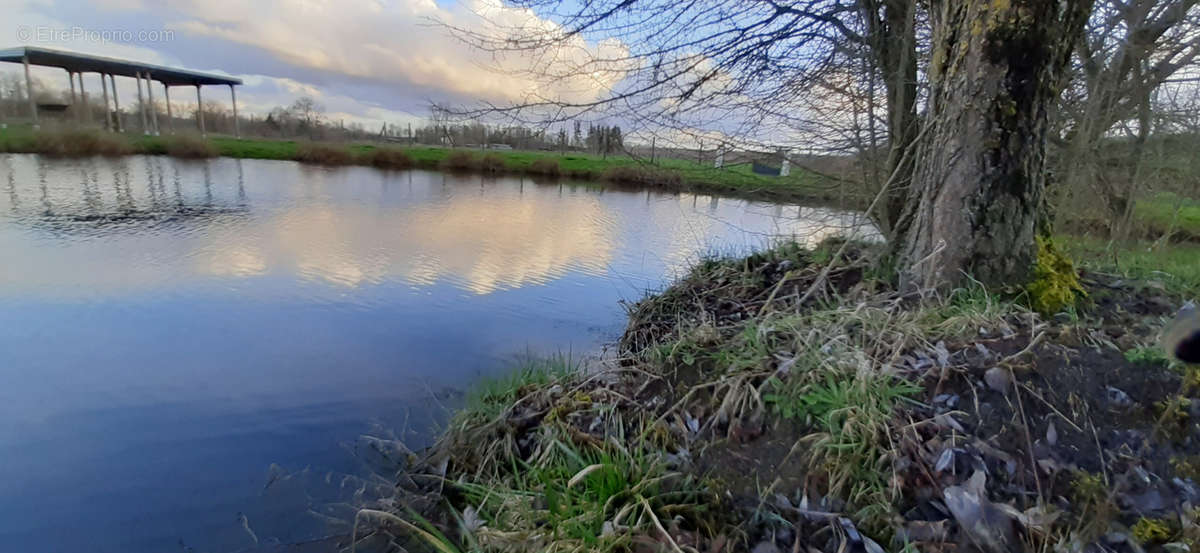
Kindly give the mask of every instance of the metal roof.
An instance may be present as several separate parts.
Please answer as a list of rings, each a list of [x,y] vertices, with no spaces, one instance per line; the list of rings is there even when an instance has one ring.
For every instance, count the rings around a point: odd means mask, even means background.
[[[22,63],[26,55],[31,65],[58,67],[74,72],[95,72],[135,78],[139,72],[149,74],[151,79],[159,81],[168,86],[195,85],[241,85],[243,80],[209,73],[198,72],[130,61],[37,47],[22,46],[14,48],[0,50],[0,61]]]

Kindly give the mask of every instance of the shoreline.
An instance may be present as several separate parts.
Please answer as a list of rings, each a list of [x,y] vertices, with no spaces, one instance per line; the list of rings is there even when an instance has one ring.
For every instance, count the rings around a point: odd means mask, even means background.
[[[510,377],[481,383],[434,446],[411,459],[399,479],[393,507],[363,510],[354,529],[357,540],[386,538],[442,551],[512,550],[839,551],[982,545],[985,551],[1033,550],[1062,543],[1126,543],[1152,551],[1200,538],[1200,513],[1189,511],[1193,494],[1200,494],[1200,432],[1186,405],[1199,393],[1197,371],[1173,364],[1156,346],[1153,338],[1183,297],[1102,273],[1081,272],[1088,298],[1072,315],[1039,316],[1018,299],[971,287],[922,302],[904,300],[870,269],[870,245],[848,244],[845,264],[819,277],[840,244],[832,241],[809,251],[790,243],[746,257],[706,260],[677,283],[632,305],[616,358],[586,372],[554,361],[524,367]]]
[[[812,202],[852,209],[863,209],[867,201],[865,194],[839,191],[833,179],[798,168],[790,177],[766,177],[752,173],[744,163],[720,169],[685,160],[667,159],[651,164],[625,156],[603,157],[589,153],[506,150],[481,150],[418,145],[402,146],[380,143],[342,143],[213,136],[206,138],[188,134],[156,136],[108,133],[95,129],[70,128],[35,131],[29,128],[10,127],[0,131],[0,152],[39,154],[65,158],[98,156],[164,155],[186,159],[221,157],[293,161],[321,166],[370,166],[382,169],[419,169],[483,175],[523,175],[535,178],[585,180],[669,191],[711,194],[761,201],[797,203]]]

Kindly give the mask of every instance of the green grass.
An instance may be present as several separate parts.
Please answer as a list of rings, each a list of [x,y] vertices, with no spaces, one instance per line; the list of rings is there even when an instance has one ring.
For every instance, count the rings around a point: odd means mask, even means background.
[[[473,386],[438,447],[448,444],[449,467],[459,475],[444,482],[455,491],[449,504],[459,527],[452,540],[421,523],[399,522],[393,515],[371,512],[381,522],[399,523],[410,536],[442,551],[541,550],[592,552],[629,551],[635,540],[662,535],[657,526],[704,518],[715,497],[695,476],[675,471],[657,447],[643,437],[660,428],[641,412],[636,419],[626,419],[619,410],[580,391],[581,369],[567,357],[528,361],[507,375],[483,379]],[[593,416],[602,421],[604,438],[584,438],[568,419]],[[521,429],[518,422],[534,413],[537,429]],[[525,430],[532,433],[524,446],[509,442]]]
[[[1168,232],[1175,232],[1187,238],[1194,239],[1200,239],[1200,200],[1182,197],[1170,192],[1161,192],[1151,197],[1140,200],[1135,204],[1134,215],[1138,224],[1144,227],[1150,235],[1161,235]]]
[[[1165,366],[1170,364],[1171,360],[1167,355],[1162,348],[1155,345],[1139,346],[1130,349],[1124,352],[1124,356],[1130,363],[1142,365],[1159,366]]]
[[[541,451],[530,462],[515,460],[512,470],[502,477],[485,483],[458,482],[454,484],[462,491],[468,504],[474,506],[478,517],[488,525],[464,536],[466,543],[496,547],[498,541],[516,539],[532,550],[539,550],[533,543],[553,544],[552,550],[600,552],[629,550],[635,535],[656,535],[655,520],[660,524],[670,524],[675,516],[699,515],[705,511],[702,500],[707,494],[695,479],[669,470],[661,455],[626,445],[625,438],[616,436],[597,446],[580,446],[552,425],[547,427]]]
[[[561,381],[579,372],[580,368],[569,356],[556,356],[544,359],[531,359],[510,372],[497,376],[485,377],[475,382],[465,395],[465,403],[455,418],[461,423],[467,420],[490,420],[496,418],[521,398],[526,392],[550,385],[555,382]]]
[[[1143,241],[1120,243],[1088,236],[1062,236],[1055,241],[1081,266],[1094,270],[1119,274],[1132,279],[1143,279],[1161,282],[1172,291],[1188,296],[1200,295],[1200,243],[1154,243]]]
[[[469,169],[476,172],[545,175],[558,174],[568,178],[630,182],[671,189],[685,189],[708,193],[717,193],[778,200],[843,200],[850,205],[862,205],[867,199],[858,191],[846,192],[821,176],[797,168],[789,177],[767,177],[752,173],[749,164],[732,165],[721,169],[689,160],[663,159],[652,165],[627,156],[602,156],[576,152],[561,153],[544,151],[482,151],[426,146],[402,147],[415,168],[438,169],[455,152],[469,154],[475,161]],[[220,156],[249,159],[305,160],[305,141],[213,136],[206,139]],[[34,131],[27,126],[14,126],[0,131],[0,151],[38,153],[41,147],[38,136],[53,134],[60,131]],[[119,138],[128,143],[133,153],[168,154],[170,138],[127,133]],[[330,147],[345,151],[355,164],[372,166],[373,150],[402,148],[394,144],[350,143],[328,143]],[[549,162],[557,163],[558,171],[548,171]]]

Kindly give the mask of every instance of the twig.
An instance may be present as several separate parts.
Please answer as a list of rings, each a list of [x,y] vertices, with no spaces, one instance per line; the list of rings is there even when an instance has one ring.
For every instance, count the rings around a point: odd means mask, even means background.
[[[668,542],[676,553],[683,553],[683,552],[673,538],[661,523],[646,499],[642,496],[639,495],[639,499],[646,510],[647,513],[657,528],[666,538]]]
[[[1037,464],[1032,445],[1032,441],[1031,434],[1029,430],[1029,422],[1024,409],[1019,386],[1013,388],[1017,400],[1019,411],[1022,420],[1022,424],[1027,444],[1027,448],[1031,464],[1031,468],[1037,489],[1039,504],[1044,503],[1044,496],[1038,473],[1039,468]],[[1015,374],[1009,367],[1010,377],[1014,383],[1017,382]]]
[[[757,316],[761,317],[772,302],[778,292],[793,274],[794,271],[787,271],[776,285],[772,289],[770,294],[767,299],[760,308]]]
[[[1006,364],[1028,353],[1041,342],[1045,335],[1045,331],[1041,331],[1036,335],[1024,349],[1016,353],[1006,357],[999,362],[1002,364]]]

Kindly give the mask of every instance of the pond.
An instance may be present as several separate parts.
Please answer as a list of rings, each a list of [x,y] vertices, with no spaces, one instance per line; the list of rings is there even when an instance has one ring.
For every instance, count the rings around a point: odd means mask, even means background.
[[[32,552],[247,551],[305,542],[329,534],[322,505],[338,499],[316,488],[364,470],[355,442],[364,434],[389,432],[416,446],[426,442],[466,387],[482,376],[500,373],[526,356],[566,354],[579,359],[597,355],[624,329],[622,300],[633,301],[666,284],[703,254],[744,252],[786,235],[812,242],[862,224],[852,213],[687,194],[621,190],[594,185],[354,168],[319,168],[284,162],[221,159],[193,162],[156,157],[68,160],[0,154],[0,513],[0,542],[4,550]],[[272,484],[298,474],[309,477],[293,488]]]

